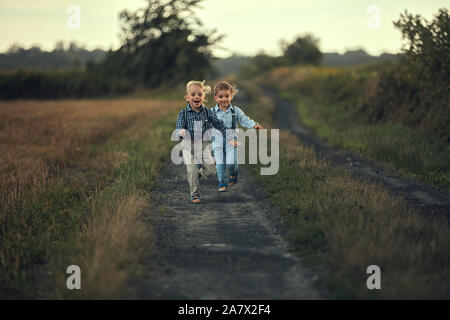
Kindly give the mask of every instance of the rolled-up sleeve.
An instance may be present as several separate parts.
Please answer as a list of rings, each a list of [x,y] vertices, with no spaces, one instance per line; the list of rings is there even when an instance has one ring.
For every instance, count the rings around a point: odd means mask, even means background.
[[[248,128],[254,128],[254,127],[256,124],[256,122],[248,117],[240,108],[236,107],[233,108],[235,108],[237,120],[239,124],[243,127]]]

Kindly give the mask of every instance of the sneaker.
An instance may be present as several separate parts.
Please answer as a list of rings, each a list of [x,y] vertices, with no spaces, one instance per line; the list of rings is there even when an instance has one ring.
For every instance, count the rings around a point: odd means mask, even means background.
[[[217,191],[222,192],[227,191],[228,184],[225,182],[220,182],[219,185],[219,190]]]
[[[237,176],[230,176],[229,179],[229,186],[231,186],[237,183],[238,179]]]
[[[192,197],[191,195],[189,202],[190,200],[190,203],[192,203],[196,204],[200,203],[200,198],[196,197]]]

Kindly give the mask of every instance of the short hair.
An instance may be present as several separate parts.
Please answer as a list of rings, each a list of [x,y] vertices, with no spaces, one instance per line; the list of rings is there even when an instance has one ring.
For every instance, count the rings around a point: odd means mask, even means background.
[[[214,88],[214,95],[216,95],[218,91],[223,90],[230,90],[231,92],[232,97],[233,97],[237,94],[239,90],[237,89],[236,85],[232,85],[226,81],[221,81],[215,85]]]
[[[210,93],[211,91],[211,87],[207,85],[205,85],[206,80],[200,81],[192,80],[188,82],[186,86],[186,92],[188,91],[189,87],[193,85],[197,85],[200,86],[205,94],[206,95]]]

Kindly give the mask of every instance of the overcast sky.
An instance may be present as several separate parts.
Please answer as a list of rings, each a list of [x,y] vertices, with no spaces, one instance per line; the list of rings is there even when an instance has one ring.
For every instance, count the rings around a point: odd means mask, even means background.
[[[450,0],[369,0],[204,0],[198,14],[207,29],[215,28],[226,36],[221,45],[233,52],[244,54],[254,54],[262,50],[274,54],[279,53],[279,39],[290,41],[297,35],[311,33],[320,40],[320,49],[325,52],[336,51],[342,53],[348,49],[363,48],[370,53],[377,55],[383,52],[398,52],[401,47],[401,33],[391,25],[405,9],[431,19],[439,8],[448,7]],[[46,50],[53,49],[57,40],[74,41],[91,49],[99,47],[105,49],[119,47],[119,34],[118,13],[123,9],[133,10],[146,4],[146,0],[0,0],[0,51],[4,52],[14,43],[27,47],[37,43]],[[67,24],[75,26],[73,18],[75,13],[66,11],[72,4],[80,8],[80,29],[70,29]],[[230,55],[225,51],[217,51],[216,55],[223,56]]]

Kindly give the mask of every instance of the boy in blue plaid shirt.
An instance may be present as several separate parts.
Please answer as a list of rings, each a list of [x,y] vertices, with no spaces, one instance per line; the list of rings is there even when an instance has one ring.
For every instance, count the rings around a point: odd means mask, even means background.
[[[209,129],[216,128],[222,133],[223,137],[227,137],[226,130],[223,122],[219,120],[214,112],[203,105],[207,94],[211,92],[211,87],[205,86],[204,82],[196,81],[191,81],[187,83],[185,99],[188,103],[187,107],[180,111],[176,124],[177,134],[179,137],[183,137],[182,148],[183,158],[186,165],[187,173],[187,177],[190,187],[190,203],[200,203],[199,179],[199,170],[207,177],[214,175],[216,171],[213,158],[210,151],[207,147],[209,146],[209,139],[203,139],[203,135],[211,133]],[[200,151],[194,145],[202,146]],[[200,162],[204,168],[199,169]],[[226,141],[232,142],[227,138]],[[203,152],[206,147],[208,149]]]

